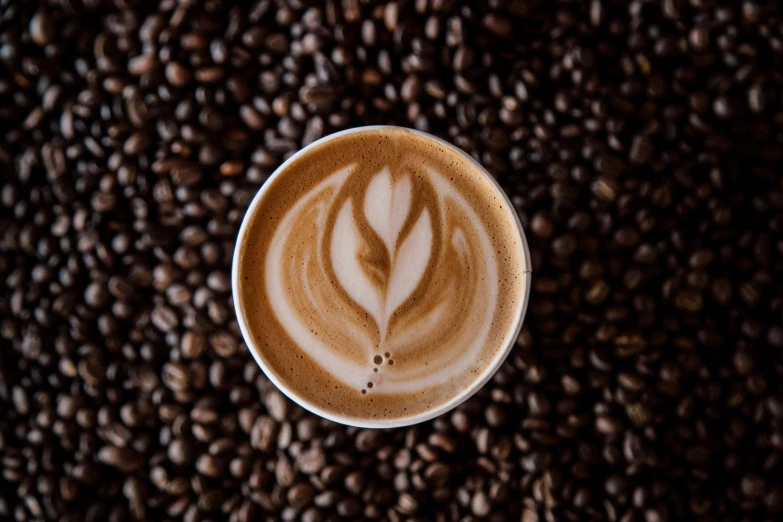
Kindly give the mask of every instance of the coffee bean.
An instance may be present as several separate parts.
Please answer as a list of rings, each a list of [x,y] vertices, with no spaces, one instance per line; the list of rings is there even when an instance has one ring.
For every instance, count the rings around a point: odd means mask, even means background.
[[[637,520],[774,519],[783,507],[783,490],[775,472],[783,440],[775,429],[783,411],[777,348],[782,346],[780,278],[779,96],[781,79],[773,74],[780,44],[777,9],[747,0],[733,9],[701,1],[629,2],[621,12],[601,0],[551,5],[545,2],[460,7],[444,1],[328,2],[322,6],[260,0],[249,4],[157,5],[141,11],[114,4],[72,13],[47,5],[6,9],[0,33],[0,113],[2,120],[0,202],[0,336],[10,347],[0,370],[2,477],[16,488],[14,496],[0,494],[0,518],[77,520],[168,518],[250,520],[406,519]],[[356,430],[320,420],[285,399],[264,377],[245,349],[230,305],[230,264],[237,227],[258,186],[295,150],[333,131],[381,121],[434,132],[480,159],[507,192],[526,230],[534,269],[529,315],[512,354],[484,390],[452,412],[405,431]]]
[[[602,154],[594,160],[594,166],[597,172],[612,178],[619,176],[625,169],[625,162],[614,156],[606,154]]]
[[[535,235],[546,238],[550,237],[554,231],[554,227],[550,219],[545,215],[541,213],[537,213],[531,220],[531,230]]]
[[[640,240],[640,234],[634,227],[622,227],[617,230],[614,235],[614,242],[621,247],[626,248],[630,248],[637,245]]]
[[[196,470],[203,475],[208,477],[215,478],[221,477],[225,471],[226,463],[219,458],[208,454],[202,454],[196,461]]]
[[[621,386],[634,392],[643,390],[645,385],[644,380],[639,376],[635,374],[626,372],[623,372],[618,375],[618,382]]]
[[[336,506],[336,511],[338,516],[343,518],[356,516],[360,511],[361,507],[358,501],[354,498],[349,497],[345,499],[338,502]]]
[[[577,247],[576,239],[571,234],[566,234],[553,239],[552,246],[553,252],[560,257],[567,257],[573,254]]]
[[[300,508],[306,506],[313,498],[315,494],[315,489],[310,484],[302,483],[293,486],[288,492],[287,498],[289,503],[296,508]]]
[[[359,451],[366,452],[374,449],[381,443],[381,438],[376,431],[368,430],[361,430],[356,437],[356,446]]]
[[[599,417],[596,421],[596,430],[600,433],[608,435],[614,435],[618,434],[622,430],[622,426],[620,422],[616,419],[608,417]]]
[[[414,514],[418,511],[419,505],[418,501],[410,494],[405,493],[399,496],[396,508],[399,512],[405,514],[409,515]]]
[[[173,463],[180,465],[184,465],[191,461],[192,455],[190,445],[185,440],[179,439],[175,439],[169,444],[168,451],[168,456]]]
[[[114,467],[118,469],[123,473],[127,473],[139,468],[144,463],[137,453],[129,449],[109,446],[105,446],[98,451],[98,460],[106,465]]]
[[[176,87],[183,87],[190,81],[190,72],[186,67],[176,62],[170,62],[166,65],[165,72],[165,77],[170,84]]]
[[[152,311],[151,316],[152,323],[160,330],[164,332],[172,331],[178,324],[179,319],[176,314],[171,308],[161,304]]]
[[[609,202],[613,202],[617,196],[617,188],[615,183],[604,177],[598,177],[591,185],[592,192],[599,199]]]
[[[274,441],[276,440],[279,427],[271,417],[262,416],[257,418],[251,431],[251,444],[256,448],[262,451],[267,451],[271,449]]]
[[[272,391],[264,396],[264,401],[269,413],[276,421],[281,422],[285,420],[288,408],[288,401],[278,392]]]
[[[666,522],[667,518],[664,511],[660,509],[655,508],[651,508],[644,511],[644,518],[645,522]]]
[[[327,460],[325,453],[319,448],[312,448],[304,452],[297,457],[297,463],[300,470],[301,471],[307,474],[315,474],[320,472],[326,464]],[[299,423],[301,426],[302,422]]]
[[[512,26],[509,20],[503,17],[501,14],[491,13],[485,16],[483,20],[483,25],[491,32],[499,36],[504,37],[509,36],[512,30]]]
[[[650,159],[652,152],[652,146],[649,140],[646,136],[639,135],[634,137],[629,154],[629,159],[632,163],[639,164],[644,164]]]
[[[106,287],[102,284],[93,281],[86,289],[84,299],[87,304],[96,308],[100,308],[107,302],[108,294]]]
[[[54,24],[49,13],[44,11],[39,11],[30,19],[29,32],[30,36],[35,43],[40,46],[43,46],[51,42],[54,36],[55,30]]]
[[[145,54],[133,58],[129,61],[127,69],[132,75],[139,76],[147,74],[160,64],[155,56]]]
[[[482,491],[478,491],[473,497],[471,501],[471,510],[476,516],[481,517],[486,517],[490,512],[491,507],[489,501],[486,494]]]

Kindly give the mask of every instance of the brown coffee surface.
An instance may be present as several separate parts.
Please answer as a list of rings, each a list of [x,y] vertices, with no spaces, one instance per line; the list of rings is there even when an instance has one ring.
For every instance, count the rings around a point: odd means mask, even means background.
[[[359,419],[391,419],[412,416],[446,403],[482,377],[515,334],[526,294],[525,249],[512,211],[496,187],[468,157],[428,137],[398,128],[373,128],[345,134],[320,143],[284,166],[262,189],[260,202],[249,217],[244,242],[239,249],[238,296],[249,332],[264,362],[274,375],[310,403],[328,412]]]

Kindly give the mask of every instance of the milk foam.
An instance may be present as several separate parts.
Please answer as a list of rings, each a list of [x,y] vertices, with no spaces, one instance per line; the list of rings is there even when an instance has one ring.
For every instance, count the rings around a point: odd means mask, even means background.
[[[427,181],[437,198],[414,213],[414,178],[408,171],[394,177],[387,166],[369,178],[364,193],[341,198],[354,170],[353,164],[334,173],[302,194],[277,225],[266,257],[264,282],[274,316],[297,346],[340,383],[361,390],[376,392],[413,393],[440,385],[474,365],[487,340],[498,303],[498,261],[487,229],[469,203],[442,173],[427,168]],[[377,364],[379,354],[390,354],[381,360],[404,361],[411,347],[427,346],[431,356],[418,354],[419,364]],[[364,311],[369,320],[361,321],[341,313],[339,304],[347,299]],[[371,261],[373,233],[385,250],[386,267]],[[455,316],[461,316],[466,328],[455,327]],[[315,238],[302,236],[302,230],[315,230]],[[458,270],[443,271],[443,263],[451,264]],[[431,294],[416,303],[415,293]],[[392,321],[403,307],[400,320]],[[370,227],[361,225],[361,217]]]
[[[356,420],[410,417],[446,403],[485,379],[488,371],[516,335],[529,284],[525,246],[512,208],[490,179],[466,156],[425,136],[397,128],[358,130],[328,139],[287,162],[267,183],[243,226],[245,232],[235,265],[235,294],[240,306],[240,324],[256,357],[272,379],[321,410]]]

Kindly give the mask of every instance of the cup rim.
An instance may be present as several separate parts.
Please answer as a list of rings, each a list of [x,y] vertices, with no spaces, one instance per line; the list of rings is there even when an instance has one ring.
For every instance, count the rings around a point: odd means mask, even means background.
[[[428,421],[453,409],[471,397],[490,380],[506,360],[518,337],[528,308],[532,275],[531,257],[527,240],[517,212],[503,189],[490,173],[474,158],[458,147],[438,137],[422,131],[394,125],[370,125],[350,128],[324,136],[302,148],[278,166],[259,189],[246,211],[236,239],[233,255],[231,277],[233,306],[245,344],[258,365],[267,377],[284,395],[304,409],[331,421],[352,427],[379,429],[404,427]],[[350,134],[375,131],[381,129],[394,129],[412,133],[434,141],[456,152],[469,161],[494,187],[512,215],[517,228],[522,247],[522,260],[524,293],[515,325],[508,333],[503,347],[475,380],[458,394],[434,408],[415,415],[391,419],[365,419],[348,416],[325,410],[289,388],[271,366],[267,364],[256,345],[249,329],[239,293],[239,261],[251,219],[275,179],[282,175],[290,164],[313,149],[337,138]]]

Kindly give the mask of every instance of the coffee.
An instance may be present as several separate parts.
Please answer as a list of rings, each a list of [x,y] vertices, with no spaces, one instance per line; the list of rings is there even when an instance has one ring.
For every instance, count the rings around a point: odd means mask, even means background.
[[[377,127],[357,130],[319,142],[288,162],[268,181],[250,211],[237,253],[237,295],[248,335],[269,373],[299,396],[324,411],[355,419],[394,419],[413,416],[445,404],[485,377],[517,332],[527,294],[528,265],[524,241],[513,210],[495,184],[468,156],[428,136],[398,128]]]

